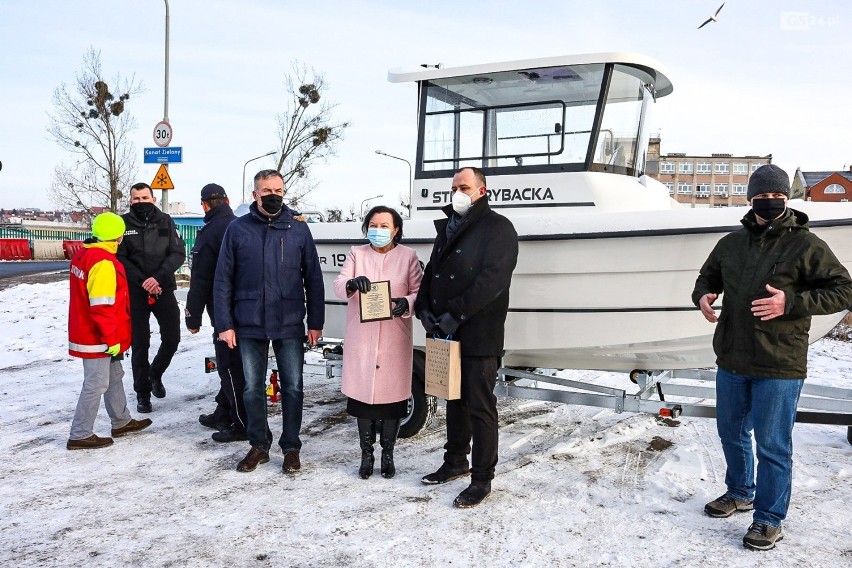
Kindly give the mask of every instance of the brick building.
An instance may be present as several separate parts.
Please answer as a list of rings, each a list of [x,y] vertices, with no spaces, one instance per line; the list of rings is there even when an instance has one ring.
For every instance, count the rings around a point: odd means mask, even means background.
[[[670,195],[679,202],[696,207],[714,207],[743,206],[747,205],[747,184],[751,173],[761,166],[772,162],[772,155],[760,156],[734,156],[730,154],[688,155],[681,153],[660,154],[660,136],[652,136],[649,142],[648,155],[645,173],[668,187]]]
[[[805,196],[806,200],[830,202],[848,202],[852,196],[852,166],[848,171],[826,171],[804,172],[797,168],[792,181],[792,193]]]

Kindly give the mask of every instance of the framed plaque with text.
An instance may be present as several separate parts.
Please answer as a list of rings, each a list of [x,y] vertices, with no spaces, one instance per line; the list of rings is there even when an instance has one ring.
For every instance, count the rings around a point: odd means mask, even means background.
[[[371,283],[371,291],[360,294],[360,317],[362,323],[392,319],[392,312],[390,288],[390,281],[377,281]]]

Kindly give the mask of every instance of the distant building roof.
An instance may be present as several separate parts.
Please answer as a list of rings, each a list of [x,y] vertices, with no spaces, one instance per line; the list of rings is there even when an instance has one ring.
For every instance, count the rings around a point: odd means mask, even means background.
[[[837,173],[846,179],[852,182],[852,172],[848,171],[827,171],[807,172],[803,171],[801,173],[804,179],[805,187],[812,187],[833,174]]]

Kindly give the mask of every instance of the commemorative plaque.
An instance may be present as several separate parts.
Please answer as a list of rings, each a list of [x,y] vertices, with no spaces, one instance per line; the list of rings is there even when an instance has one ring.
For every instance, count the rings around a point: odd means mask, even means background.
[[[371,290],[360,295],[360,317],[362,323],[392,319],[390,285],[390,281],[377,281],[371,283]]]

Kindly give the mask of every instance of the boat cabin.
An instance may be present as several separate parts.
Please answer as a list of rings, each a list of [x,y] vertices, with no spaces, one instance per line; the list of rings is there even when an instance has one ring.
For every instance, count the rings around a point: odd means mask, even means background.
[[[412,218],[422,215],[433,216],[450,201],[450,181],[455,171],[468,165],[482,169],[488,178],[489,198],[493,207],[518,209],[541,206],[583,208],[602,207],[608,200],[595,198],[595,176],[565,178],[566,173],[616,174],[636,180],[644,171],[648,140],[649,109],[657,98],[672,93],[672,85],[658,63],[634,54],[606,53],[507,62],[446,69],[441,68],[389,73],[390,82],[418,81],[419,87],[419,119]]]

